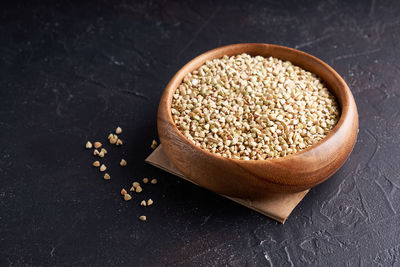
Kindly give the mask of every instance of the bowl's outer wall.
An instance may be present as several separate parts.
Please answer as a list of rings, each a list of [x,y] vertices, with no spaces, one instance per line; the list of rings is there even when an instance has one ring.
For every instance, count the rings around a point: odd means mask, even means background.
[[[186,176],[201,186],[221,194],[239,197],[262,197],[267,192],[295,192],[308,189],[324,181],[334,174],[344,163],[349,156],[356,141],[358,130],[358,115],[356,105],[350,90],[342,78],[328,65],[315,57],[297,50],[280,46],[265,44],[238,44],[215,49],[201,55],[192,60],[176,73],[167,86],[161,99],[158,114],[158,130],[160,139],[166,154],[170,161]],[[173,93],[179,85],[186,74],[198,68],[207,60],[221,57],[225,55],[236,55],[242,53],[247,53],[252,55],[273,56],[283,60],[287,60],[319,76],[336,97],[341,108],[341,116],[338,123],[328,136],[317,144],[298,153],[278,159],[258,160],[233,160],[218,156],[197,147],[181,134],[174,123],[170,112]]]

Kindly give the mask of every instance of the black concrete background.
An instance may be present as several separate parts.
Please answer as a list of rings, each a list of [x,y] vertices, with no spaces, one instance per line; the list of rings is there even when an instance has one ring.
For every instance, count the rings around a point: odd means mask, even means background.
[[[399,150],[400,106],[400,5],[398,1],[205,1],[47,1],[1,3],[0,19],[0,266],[158,266],[162,265],[205,266],[225,265],[234,266],[335,266],[400,265],[400,155]],[[261,42],[279,44],[300,49],[319,57],[337,70],[351,86],[360,114],[360,133],[353,154],[340,171],[329,180],[311,191],[283,225],[205,190],[190,184],[144,163],[145,157],[151,152],[150,143],[156,136],[156,111],[163,88],[174,73],[190,59],[203,52],[222,45],[242,42]],[[124,129],[122,137],[126,144],[119,148],[107,146],[109,153],[104,160],[113,178],[105,182],[98,171],[90,166],[94,158],[83,147],[87,139],[104,141],[108,133],[119,125]],[[125,203],[118,194],[122,187],[128,188],[134,177],[157,177],[160,184],[144,186],[144,192]],[[149,196],[156,202],[152,207],[139,207],[140,200]],[[127,159],[129,165],[122,169],[118,164],[120,157]],[[144,223],[137,219],[143,213],[149,220]]]

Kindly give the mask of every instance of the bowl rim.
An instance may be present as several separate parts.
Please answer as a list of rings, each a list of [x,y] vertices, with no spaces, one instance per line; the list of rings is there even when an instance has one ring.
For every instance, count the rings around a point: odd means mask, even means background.
[[[172,117],[171,110],[173,93],[177,89],[173,85],[184,72],[184,74],[181,80],[191,71],[185,69],[190,67],[192,63],[200,60],[204,62],[211,59],[209,56],[222,50],[228,50],[244,46],[255,48],[256,47],[263,47],[267,46],[295,53],[314,61],[323,66],[328,72],[332,74],[342,87],[345,90],[343,102],[350,103],[350,99],[352,96],[351,91],[344,79],[330,66],[319,58],[305,52],[292,48],[280,45],[264,43],[239,43],[235,44],[231,44],[215,48],[207,51],[193,58],[178,70],[170,80],[165,88],[161,99],[164,99],[166,93],[167,101],[166,106],[167,112],[167,116],[174,130],[185,143],[198,152],[218,159],[231,161],[238,164],[245,162],[249,164],[257,164],[266,162],[275,163],[280,163],[289,161],[316,148],[331,139],[344,123],[349,114],[350,107],[349,104],[343,104],[327,85],[327,87],[330,92],[334,94],[340,108],[340,117],[338,121],[325,138],[310,146],[298,152],[285,156],[277,158],[269,158],[261,160],[255,159],[251,159],[247,160],[230,158],[218,155],[195,145],[185,136],[181,132],[177,127]],[[310,72],[316,75],[324,82],[324,80],[317,74],[310,71]],[[248,52],[240,52],[244,54]],[[310,70],[300,67],[308,71]],[[212,59],[218,58],[217,57],[213,57]]]

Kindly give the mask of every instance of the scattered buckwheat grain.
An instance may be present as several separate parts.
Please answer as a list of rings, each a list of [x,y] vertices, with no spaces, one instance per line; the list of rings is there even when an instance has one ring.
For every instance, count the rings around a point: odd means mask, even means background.
[[[127,194],[127,191],[123,188],[121,191],[121,195],[123,195]]]
[[[127,165],[127,161],[123,159],[121,159],[120,164],[122,166],[126,166]]]
[[[134,192],[135,191],[135,187],[133,186],[132,186],[129,191],[133,191]]]
[[[92,143],[89,141],[88,140],[85,146],[87,149],[91,149],[92,147]]]
[[[136,192],[138,193],[142,192],[142,190],[141,186],[137,186],[139,187],[136,187]]]
[[[104,155],[108,153],[108,152],[105,148],[101,148],[101,151],[99,151],[104,153]]]
[[[99,142],[95,142],[94,145],[94,146],[96,149],[101,147],[103,145]]]
[[[106,154],[102,151],[100,151],[98,155],[99,157],[103,158],[105,155]]]
[[[147,184],[149,181],[149,179],[147,178],[143,178],[142,180],[144,184]]]
[[[132,198],[130,194],[126,193],[124,196],[124,200],[127,201],[131,200]]]
[[[138,218],[142,221],[146,221],[147,220],[146,216],[143,215]]]
[[[151,182],[151,184],[157,184],[158,180],[157,182],[157,179],[152,179]]]
[[[118,139],[117,135],[113,134],[110,134],[108,137],[110,144],[116,144]]]
[[[119,146],[123,145],[123,141],[121,139],[117,139],[116,144],[118,146]]]
[[[132,185],[135,189],[136,188],[140,186],[140,183],[136,182],[133,182]]]
[[[147,205],[145,200],[142,200],[140,204],[142,206],[146,206]]]
[[[196,70],[186,75],[174,94],[171,109],[172,116],[177,127],[184,136],[197,146],[208,151],[227,158],[247,160],[261,160],[269,158],[277,158],[296,153],[316,143],[326,137],[339,120],[340,110],[334,96],[317,76],[287,61],[283,61],[272,57],[252,56],[244,54],[207,61]]]
[[[100,166],[100,162],[99,161],[95,161],[91,164],[95,167],[99,167]]]
[[[108,168],[103,164],[100,166],[100,171],[103,172]]]
[[[153,140],[151,146],[151,147],[153,150],[157,148],[158,144],[156,140]]]
[[[96,148],[93,152],[93,154],[94,156],[99,155],[99,152]]]
[[[121,134],[122,132],[122,128],[121,127],[117,127],[115,131],[116,134]]]
[[[149,206],[153,204],[154,203],[152,199],[148,199],[147,204],[147,206]]]
[[[104,174],[104,179],[106,180],[110,180],[111,178],[111,176],[107,173]]]

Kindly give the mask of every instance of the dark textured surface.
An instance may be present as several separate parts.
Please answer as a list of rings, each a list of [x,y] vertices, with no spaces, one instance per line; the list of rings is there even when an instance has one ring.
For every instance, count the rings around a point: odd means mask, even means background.
[[[0,266],[72,266],[115,266],[123,264],[143,266],[171,265],[292,266],[314,265],[361,266],[380,265],[400,265],[400,134],[400,17],[399,1],[373,1],[309,1],[211,2],[207,1],[173,2],[86,1],[78,4],[63,2],[13,4],[0,8],[0,179]],[[174,73],[187,61],[202,52],[218,46],[239,42],[260,42],[280,44],[297,48],[317,56],[335,68],[346,80],[354,93],[360,116],[359,138],[352,155],[341,170],[329,180],[311,191],[295,210],[285,225],[279,223],[145,164],[143,160],[151,151],[149,146],[156,133],[156,111],[163,88]],[[111,181],[104,181],[98,171],[91,166],[94,157],[82,147],[87,139],[104,141],[108,132],[118,125],[122,126],[125,145],[119,148],[111,147],[105,159],[112,177]],[[125,203],[118,194],[122,186],[127,188],[134,177],[158,177],[159,184],[145,187],[142,194]],[[148,197],[154,198],[155,204],[147,209],[138,205],[140,200]],[[128,160],[128,166],[123,169],[117,164],[122,156]],[[144,223],[137,219],[140,214],[146,214],[149,220]]]

